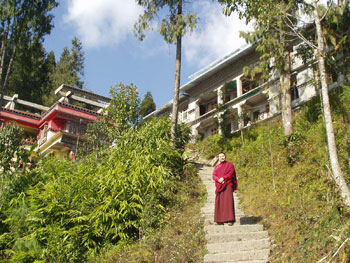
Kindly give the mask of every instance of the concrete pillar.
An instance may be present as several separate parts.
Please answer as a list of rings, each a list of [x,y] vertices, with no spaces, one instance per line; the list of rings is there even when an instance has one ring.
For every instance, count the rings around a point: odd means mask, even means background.
[[[222,104],[224,103],[223,98],[223,90],[224,86],[222,86],[218,88],[217,91],[217,101],[218,105]]]
[[[199,118],[200,116],[200,111],[199,100],[196,100],[195,103],[195,119]]]
[[[237,93],[237,97],[239,97],[243,95],[242,85],[241,76],[240,76],[236,78]]]
[[[237,109],[239,121],[238,122],[239,129],[242,129],[244,126],[244,120],[241,118],[243,113],[243,110],[241,105],[238,105]]]
[[[217,89],[217,101],[218,105],[222,105],[224,104],[223,95],[223,90],[224,86],[222,86]],[[222,128],[221,126],[222,120],[221,115],[222,117],[223,112],[217,112],[218,124],[218,134],[223,134]]]

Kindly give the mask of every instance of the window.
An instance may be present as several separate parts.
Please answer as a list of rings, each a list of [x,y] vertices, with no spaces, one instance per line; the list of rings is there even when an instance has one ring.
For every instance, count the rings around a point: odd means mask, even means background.
[[[237,97],[237,88],[236,81],[231,81],[227,83],[226,83],[224,87],[224,91],[223,98],[224,103],[225,103]]]
[[[188,116],[187,111],[183,111],[182,114],[182,121],[185,121],[183,122],[187,121]]]
[[[232,129],[231,123],[228,123],[226,126],[226,131],[230,133],[231,133]]]
[[[253,80],[249,78],[245,77],[243,77],[241,78],[242,84],[242,90],[243,94],[244,94],[256,88],[263,83],[263,79],[261,78],[261,74],[257,74],[254,78]]]
[[[253,112],[253,121],[257,121],[259,119],[260,111],[257,111]]]
[[[206,109],[205,105],[200,105],[200,116],[205,114],[206,113]]]
[[[253,89],[257,87],[255,82],[254,81],[246,80],[248,79],[243,79],[242,82],[242,90],[243,94],[244,94]]]
[[[291,76],[290,84],[291,86],[290,90],[291,94],[291,99],[292,101],[299,98],[299,93],[297,83],[297,74],[294,74],[292,75]]]
[[[200,116],[203,115],[208,112],[214,109],[216,109],[217,104],[216,99],[216,98],[209,100],[200,104],[199,106],[200,112]]]
[[[86,132],[87,128],[87,124],[85,123],[78,122],[76,121],[72,121],[70,120],[66,122],[66,127],[65,131],[69,133],[84,135]]]
[[[211,131],[211,135],[218,134],[218,130],[216,126],[215,128],[212,128]]]
[[[40,135],[40,143],[39,143],[40,145],[46,142],[47,138],[47,136],[48,124],[46,124],[41,128]]]

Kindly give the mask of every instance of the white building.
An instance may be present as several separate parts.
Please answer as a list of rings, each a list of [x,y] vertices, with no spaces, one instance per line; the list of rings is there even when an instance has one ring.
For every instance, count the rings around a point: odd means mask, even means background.
[[[238,131],[246,126],[280,113],[280,107],[279,78],[278,74],[270,74],[270,81],[264,82],[258,77],[252,81],[243,75],[243,68],[254,64],[259,60],[259,55],[252,46],[247,46],[241,49],[238,49],[226,56],[212,63],[206,67],[190,76],[190,81],[180,88],[181,93],[179,105],[179,122],[183,122],[189,124],[192,128],[192,135],[199,135],[204,138],[221,131],[217,122],[224,113],[226,129],[232,132]],[[313,70],[309,67],[304,65],[300,59],[294,58],[292,69],[291,89],[292,95],[292,106],[295,107],[310,99],[317,94],[316,90],[313,84]],[[146,119],[155,116],[163,116],[171,113],[172,100],[169,103],[145,117]]]

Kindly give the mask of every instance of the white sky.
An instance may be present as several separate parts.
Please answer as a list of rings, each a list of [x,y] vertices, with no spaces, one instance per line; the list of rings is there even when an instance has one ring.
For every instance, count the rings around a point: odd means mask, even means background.
[[[68,0],[68,12],[65,16],[65,23],[73,25],[78,36],[82,40],[84,48],[91,49],[119,45],[122,41],[127,41],[129,37],[133,37],[133,26],[143,9],[132,0]],[[194,1],[192,9],[196,11],[200,20],[198,25],[193,33],[185,37],[183,43],[184,59],[189,63],[203,67],[209,63],[225,55],[244,44],[244,40],[239,38],[239,34],[238,30],[244,30],[247,26],[235,16],[225,17],[222,13],[222,8],[217,2],[209,1]],[[164,49],[166,45],[164,41],[162,49],[157,45],[158,50]],[[159,32],[152,32],[150,38]],[[153,49],[150,53],[155,54]],[[148,47],[152,47],[151,43]]]
[[[102,95],[108,96],[110,88],[117,83],[128,85],[132,83],[137,86],[141,99],[147,91],[151,92],[158,108],[170,101],[173,95],[175,63],[175,46],[166,44],[157,31],[148,33],[145,41],[140,42],[133,36],[133,27],[143,9],[136,4],[135,0],[59,0],[60,6],[53,10],[55,17],[54,22],[55,26],[50,35],[45,38],[44,46],[47,51],[54,51],[57,61],[64,47],[70,47],[72,38],[77,37],[82,41],[85,55],[85,71],[84,88]],[[192,6],[185,6],[184,10],[194,10],[199,18],[199,22],[194,32],[185,36],[183,40],[183,55],[181,75],[181,85],[188,82],[188,77],[212,62],[224,56],[245,44],[244,40],[239,37],[239,31],[252,30],[248,27],[233,14],[229,17],[225,17],[222,13],[222,8],[217,1],[207,0],[192,0]],[[326,0],[320,0],[323,4]]]

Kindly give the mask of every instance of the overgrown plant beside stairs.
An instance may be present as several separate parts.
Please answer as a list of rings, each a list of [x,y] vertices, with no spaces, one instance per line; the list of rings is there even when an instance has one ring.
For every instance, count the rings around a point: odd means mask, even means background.
[[[234,162],[238,175],[240,200],[246,214],[262,218],[262,222],[266,227],[273,242],[270,257],[270,262],[330,262],[350,262],[350,211],[345,205],[330,174],[331,172],[327,154],[326,141],[326,135],[320,111],[315,111],[319,106],[320,101],[316,98],[308,103],[295,117],[294,134],[288,137],[284,136],[280,124],[280,120],[276,119],[260,125],[256,125],[244,130],[244,141],[240,135],[233,135],[232,139],[225,144],[211,145],[215,142],[221,142],[219,138],[206,140],[212,144],[202,145],[202,149],[214,148],[227,151],[227,159]],[[350,173],[344,133],[344,127],[340,114],[334,114],[335,120],[334,124],[337,144],[339,148],[339,157],[346,181],[350,185]]]
[[[0,210],[2,219],[0,238],[0,262],[85,262],[90,258],[94,257],[106,248],[141,237],[151,232],[164,222],[166,213],[174,204],[174,194],[180,191],[178,181],[182,179],[183,168],[186,163],[182,157],[182,153],[170,146],[170,123],[168,119],[155,119],[140,126],[133,126],[115,141],[115,146],[108,149],[97,160],[95,153],[78,162],[62,161],[55,159],[42,159],[37,167],[25,176],[17,179],[23,181],[17,192],[7,195],[9,199],[1,201],[8,203]],[[183,137],[179,142],[185,143],[188,137],[188,129],[181,129]],[[14,191],[8,187],[5,191]]]

